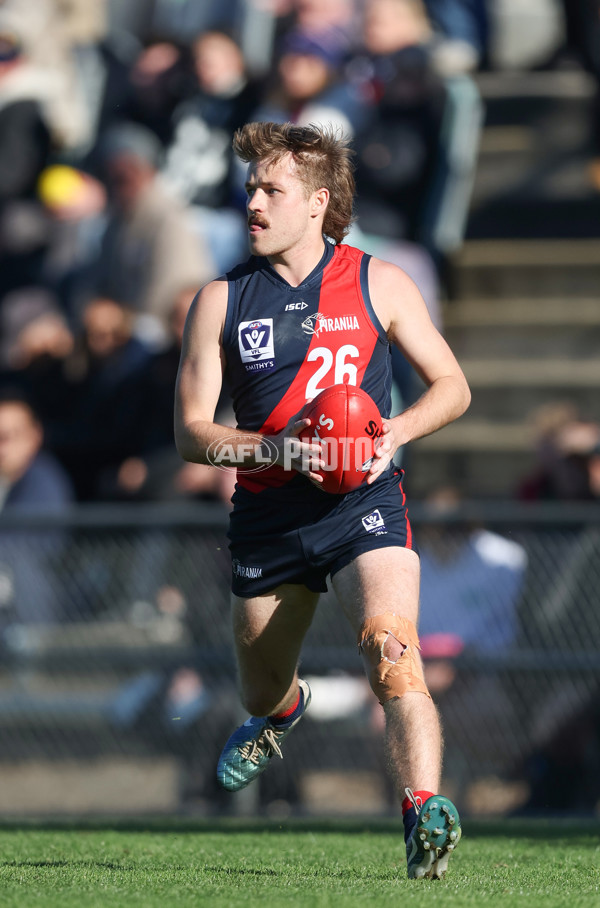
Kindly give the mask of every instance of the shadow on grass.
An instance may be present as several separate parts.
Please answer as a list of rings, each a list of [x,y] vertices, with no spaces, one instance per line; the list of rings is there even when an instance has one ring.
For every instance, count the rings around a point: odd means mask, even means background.
[[[11,868],[67,868],[71,870],[77,867],[88,868],[92,867],[97,869],[116,870],[138,870],[135,864],[124,864],[112,862],[87,860],[27,860],[20,861],[12,860],[0,861],[0,867]]]
[[[310,834],[388,834],[397,836],[402,834],[402,821],[399,816],[382,818],[373,817],[357,818],[290,818],[280,819],[216,817],[209,818],[173,817],[124,818],[120,817],[58,818],[0,819],[0,831],[104,832],[108,831],[152,834],[173,833],[179,835],[209,833],[243,834],[274,833],[278,835],[305,833]],[[574,836],[600,836],[600,820],[592,817],[555,816],[530,818],[470,819],[463,821],[463,834],[471,838],[510,836],[549,840],[570,839]]]

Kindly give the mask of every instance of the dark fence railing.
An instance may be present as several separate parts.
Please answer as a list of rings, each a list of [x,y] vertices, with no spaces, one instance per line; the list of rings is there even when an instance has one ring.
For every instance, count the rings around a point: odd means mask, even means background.
[[[222,744],[240,718],[229,622],[229,556],[226,537],[227,513],[220,505],[82,505],[63,515],[0,513],[0,803],[5,813],[159,810],[213,812],[255,810],[386,812],[398,806],[383,769],[381,710],[364,679],[353,636],[332,593],[324,594],[305,642],[301,669],[314,689],[310,712],[286,747],[286,756],[263,775],[250,798],[224,795],[216,787],[213,770]],[[422,560],[421,638],[428,683],[441,712],[446,738],[445,789],[466,812],[589,811],[599,802],[600,714],[600,506],[592,504],[489,502],[466,502],[444,515],[416,501],[409,510]]]

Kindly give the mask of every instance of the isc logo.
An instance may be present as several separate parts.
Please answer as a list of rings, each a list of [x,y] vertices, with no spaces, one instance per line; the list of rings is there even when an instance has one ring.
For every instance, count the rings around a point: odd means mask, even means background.
[[[303,301],[294,303],[290,303],[285,306],[285,311],[302,311],[309,306]]]

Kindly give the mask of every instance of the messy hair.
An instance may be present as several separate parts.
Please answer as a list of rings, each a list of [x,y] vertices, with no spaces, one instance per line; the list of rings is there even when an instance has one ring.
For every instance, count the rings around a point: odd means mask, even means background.
[[[354,169],[348,140],[331,126],[299,126],[289,123],[251,122],[236,131],[233,138],[233,150],[242,161],[248,163],[261,159],[274,164],[290,152],[295,162],[298,176],[309,194],[323,187],[328,189],[330,196],[323,223],[323,232],[337,243],[341,242],[349,231],[353,218],[353,202],[355,190]]]

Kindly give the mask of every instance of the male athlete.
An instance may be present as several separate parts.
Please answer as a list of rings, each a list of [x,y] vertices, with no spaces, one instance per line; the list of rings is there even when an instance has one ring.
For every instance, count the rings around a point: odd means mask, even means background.
[[[356,634],[369,681],[385,712],[387,757],[403,802],[409,878],[442,878],[461,831],[456,807],[438,794],[442,751],[439,717],[423,679],[418,636],[419,566],[394,455],[402,445],[431,433],[463,414],[471,398],[465,378],[449,347],[434,327],[416,286],[401,269],[341,243],[350,226],[355,185],[348,144],[326,128],[250,122],[234,135],[234,151],[248,166],[246,187],[250,259],[201,289],[188,314],[176,394],[175,430],[178,450],[185,460],[207,464],[216,444],[232,452],[230,463],[240,464],[229,533],[232,558],[233,624],[242,700],[251,716],[227,741],[216,770],[221,786],[234,792],[261,774],[310,703],[310,689],[297,673],[301,645],[328,577]],[[299,433],[311,423],[298,415],[306,402],[330,385],[347,382],[359,386],[375,400],[383,417],[383,433],[366,483],[346,495],[331,495],[319,489],[323,454],[318,440],[299,441]],[[424,380],[427,389],[416,403],[390,418],[390,345],[395,343]],[[238,429],[216,424],[213,419],[224,375],[230,387]]]

